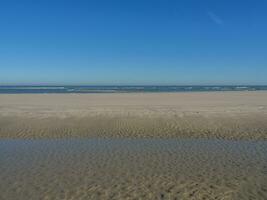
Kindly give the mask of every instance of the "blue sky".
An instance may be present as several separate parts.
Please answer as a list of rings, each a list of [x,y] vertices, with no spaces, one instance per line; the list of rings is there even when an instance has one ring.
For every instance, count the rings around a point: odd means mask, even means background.
[[[21,1],[7,0],[0,2],[0,84],[114,84],[172,84],[184,85],[195,84],[267,84],[267,0],[137,0],[72,0]]]

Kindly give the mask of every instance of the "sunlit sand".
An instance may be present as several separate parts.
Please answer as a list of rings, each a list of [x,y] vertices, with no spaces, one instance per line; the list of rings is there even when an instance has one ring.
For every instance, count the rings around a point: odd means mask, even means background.
[[[193,93],[151,93],[117,94],[27,94],[0,94],[0,199],[153,199],[263,199],[267,199],[267,92],[198,92]]]
[[[204,138],[245,139],[267,139],[267,92],[207,92],[199,93],[150,93],[120,94],[52,94],[0,95],[0,138],[49,138],[92,137],[151,138]]]

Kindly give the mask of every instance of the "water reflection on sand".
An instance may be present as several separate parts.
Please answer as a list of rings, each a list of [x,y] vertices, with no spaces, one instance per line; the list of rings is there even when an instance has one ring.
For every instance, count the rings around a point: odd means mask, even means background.
[[[132,199],[136,198],[143,199],[267,199],[267,141],[238,141],[195,139],[97,139],[21,140],[15,140],[0,140],[0,199]]]

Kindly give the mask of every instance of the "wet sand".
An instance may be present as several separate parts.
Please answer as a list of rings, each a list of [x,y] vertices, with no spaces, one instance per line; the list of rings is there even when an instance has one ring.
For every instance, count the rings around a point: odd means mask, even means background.
[[[200,139],[73,139],[43,140],[0,140],[0,199],[18,199],[22,200],[35,199],[142,199],[222,199],[252,199],[263,200],[267,198],[267,141],[239,141]]]
[[[0,95],[0,199],[60,199],[152,199],[195,199],[200,200],[209,199],[252,199],[263,200],[267,198],[267,92],[193,92],[191,93],[144,93],[122,94],[26,94]]]
[[[90,138],[98,137],[105,138],[195,138],[245,139],[267,139],[267,91],[258,92],[202,92],[180,93],[138,93],[116,94],[14,94],[12,95],[0,94],[0,138],[26,138],[30,139],[47,138],[77,138],[81,137]]]

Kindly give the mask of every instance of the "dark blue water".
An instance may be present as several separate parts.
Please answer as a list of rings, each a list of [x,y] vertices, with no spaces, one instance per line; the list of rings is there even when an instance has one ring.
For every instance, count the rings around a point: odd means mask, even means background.
[[[222,85],[206,86],[199,86],[194,86],[0,86],[0,94],[7,94],[30,93],[120,93],[143,92],[195,92],[204,91],[202,92],[209,91],[256,91],[267,90],[267,86],[261,86],[253,85],[255,86],[241,85],[231,85],[226,86]]]

